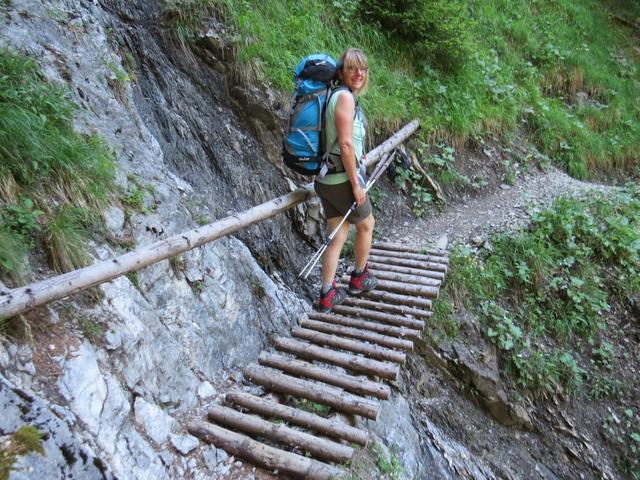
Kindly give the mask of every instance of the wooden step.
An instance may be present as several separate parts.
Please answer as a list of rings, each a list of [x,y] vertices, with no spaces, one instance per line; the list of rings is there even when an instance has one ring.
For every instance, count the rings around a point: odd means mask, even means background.
[[[383,323],[347,317],[333,313],[326,314],[318,312],[309,312],[307,315],[309,319],[318,320],[328,323],[367,330],[386,335],[402,338],[407,338],[418,339],[422,337],[422,331],[424,328],[424,322],[420,321],[414,321],[419,323],[419,327],[414,324],[414,328],[408,328],[400,326],[394,326]],[[342,307],[346,309],[351,307]]]
[[[255,435],[293,447],[297,447],[308,452],[316,458],[341,463],[347,462],[352,458],[354,451],[351,447],[312,435],[308,433],[280,424],[273,423],[254,415],[248,415],[221,405],[212,405],[208,411],[208,418],[219,425]]]
[[[278,369],[290,374],[296,375],[322,382],[342,388],[347,391],[361,395],[367,395],[382,399],[388,399],[390,395],[390,388],[386,385],[368,380],[368,379],[340,373],[330,370],[326,368],[322,368],[307,362],[291,358],[281,354],[263,351],[260,355],[258,360],[260,364]]]
[[[370,358],[403,364],[407,357],[403,352],[401,352],[369,343],[362,342],[320,332],[306,328],[296,327],[291,328],[291,335],[324,347],[328,347],[337,348],[351,352],[358,353]]]
[[[226,401],[260,414],[266,417],[276,417],[286,421],[291,424],[298,425],[331,437],[366,446],[369,440],[369,436],[367,432],[345,424],[331,420],[309,412],[274,402],[242,392],[230,392],[225,395]]]
[[[279,350],[288,352],[307,359],[315,360],[340,366],[353,371],[392,380],[397,380],[399,373],[399,366],[396,364],[371,359],[360,356],[328,349],[290,338],[282,337],[277,337],[273,339],[274,346]]]
[[[381,272],[379,271],[391,272],[410,275],[413,276],[437,279],[442,280],[445,276],[445,272],[441,271],[420,269],[375,262],[369,260],[368,265],[372,272]]]
[[[226,451],[230,454],[272,471],[276,470],[283,474],[288,474],[298,478],[313,480],[329,480],[339,478],[344,475],[344,471],[337,467],[309,458],[279,449],[254,440],[249,437],[204,421],[192,422],[186,428],[193,435]]]
[[[349,296],[339,305],[333,307],[332,311],[343,314],[347,314],[382,321],[393,325],[404,326],[411,328],[423,328],[424,324],[420,327],[415,324],[405,323],[406,320],[417,321],[413,319],[404,317],[405,316],[426,319],[431,318],[432,314],[431,310],[402,305],[393,304],[370,300],[358,297]],[[387,315],[392,314],[395,319]],[[349,308],[348,312],[345,307]]]
[[[372,248],[370,251],[370,255],[389,257],[427,262],[440,263],[445,265],[449,264],[448,254],[437,255],[402,252]]]
[[[444,263],[432,262],[426,262],[415,260],[406,259],[377,255],[370,255],[370,261],[379,264],[383,264],[394,265],[403,267],[407,267],[429,271],[433,271],[446,272],[448,270],[448,266]]]
[[[300,320],[300,326],[304,328],[315,330],[320,332],[342,336],[351,337],[380,345],[384,347],[407,350],[408,351],[413,351],[413,342],[409,340],[404,340],[389,336],[384,335],[361,329],[312,320],[304,318]]]
[[[375,277],[381,280],[387,280],[418,285],[424,286],[439,287],[442,282],[441,278],[432,278],[424,276],[412,275],[396,272],[382,270],[370,267],[369,270]]]
[[[432,303],[430,299],[401,294],[378,290],[372,290],[374,291],[364,292],[358,296],[371,300],[380,300],[386,303],[392,303],[425,309],[431,309]],[[348,284],[340,282],[337,285],[348,290]]]
[[[327,405],[337,410],[362,416],[373,420],[377,419],[380,409],[379,402],[348,393],[343,390],[323,384],[319,384],[311,381],[299,379],[285,374],[280,371],[255,365],[250,365],[244,369],[244,376],[249,380],[268,389]]]
[[[449,254],[446,249],[430,248],[423,249],[419,248],[391,242],[385,242],[377,241],[373,243],[372,248],[386,250],[405,252],[420,254],[424,254],[439,255],[441,256]]]
[[[405,295],[421,297],[434,299],[437,298],[439,290],[437,286],[425,286],[388,280],[378,279],[378,284],[376,288],[373,292],[379,291],[381,290]],[[341,277],[342,284],[349,285],[350,275],[346,275],[346,274]]]

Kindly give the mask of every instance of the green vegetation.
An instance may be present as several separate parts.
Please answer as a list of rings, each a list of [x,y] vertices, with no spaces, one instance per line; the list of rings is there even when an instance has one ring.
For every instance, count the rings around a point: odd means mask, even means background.
[[[331,409],[329,406],[305,399],[302,399],[297,401],[296,407],[303,410],[322,416],[327,416]]]
[[[152,184],[143,185],[135,175],[131,174],[126,177],[129,183],[125,192],[121,199],[121,201],[126,208],[125,214],[128,219],[135,212],[145,214],[149,214],[156,210],[155,204],[149,207],[145,201],[145,198],[148,194],[155,198],[155,189]]]
[[[602,426],[602,432],[609,442],[617,446],[621,449],[623,453],[617,456],[616,461],[623,472],[635,480],[640,480],[640,413],[636,410],[630,408],[626,408],[620,412],[611,412],[605,419]]]
[[[15,282],[24,274],[29,257],[42,248],[48,252],[52,267],[62,271],[81,266],[87,257],[84,244],[94,225],[89,219],[98,218],[95,212],[106,204],[114,170],[110,152],[97,137],[76,133],[71,126],[76,107],[67,97],[64,88],[45,82],[33,60],[2,48],[0,55],[0,275]]]
[[[104,333],[104,328],[101,324],[94,321],[90,319],[84,318],[80,318],[80,326],[82,331],[84,335],[88,340],[94,344],[98,342]]]
[[[243,79],[266,79],[283,92],[291,91],[292,69],[302,56],[323,50],[337,56],[348,46],[359,46],[369,53],[372,79],[370,91],[362,98],[375,143],[412,118],[421,119],[420,142],[438,145],[459,148],[470,140],[496,134],[508,139],[515,132],[523,132],[541,151],[576,177],[627,170],[638,172],[640,120],[637,52],[633,48],[632,32],[609,16],[608,3],[596,0],[546,2],[522,0],[474,0],[448,2],[441,0],[413,0],[409,2],[342,0],[278,0],[266,3],[255,0],[166,0],[164,16],[184,45],[195,42],[207,16],[217,15],[236,30],[236,74]],[[623,0],[610,8],[632,20],[640,15],[640,4]],[[403,9],[393,8],[401,2]]]
[[[487,337],[498,347],[505,368],[519,387],[540,394],[556,392],[559,387],[570,393],[577,392],[585,382],[594,397],[617,391],[615,383],[602,380],[611,366],[613,351],[612,342],[598,340],[599,334],[605,329],[604,316],[614,302],[625,304],[640,291],[640,186],[632,185],[606,198],[593,194],[583,201],[559,199],[553,208],[535,214],[530,228],[516,234],[497,236],[492,241],[492,248],[476,256],[461,247],[454,253],[442,303],[436,305],[436,312],[445,316],[439,322],[446,322],[455,305],[463,305],[481,317]]]
[[[397,456],[392,451],[386,452],[380,444],[374,442],[372,449],[377,467],[380,473],[383,474],[383,478],[391,480],[401,480],[404,470]]]
[[[28,425],[24,425],[11,435],[11,439],[0,448],[0,480],[8,480],[17,457],[33,452],[39,453],[41,455],[46,455],[42,443],[43,436],[34,426]]]

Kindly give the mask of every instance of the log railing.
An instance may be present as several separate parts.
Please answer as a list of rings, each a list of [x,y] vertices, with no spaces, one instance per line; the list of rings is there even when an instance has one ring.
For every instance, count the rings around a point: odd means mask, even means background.
[[[123,275],[185,252],[238,231],[296,206],[314,195],[313,184],[309,183],[287,194],[251,208],[243,212],[229,216],[215,222],[139,248],[126,254],[32,284],[10,290],[0,290],[0,318],[7,318],[111,280]],[[419,122],[414,120],[373,150],[367,153],[365,165],[375,164],[386,153],[391,151],[407,139],[419,127]]]

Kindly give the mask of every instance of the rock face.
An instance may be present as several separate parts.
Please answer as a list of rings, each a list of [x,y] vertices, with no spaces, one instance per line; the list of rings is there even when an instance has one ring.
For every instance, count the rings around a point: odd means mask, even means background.
[[[20,460],[42,478],[55,478],[60,471],[68,478],[123,478],[156,479],[203,475],[222,468],[223,455],[213,450],[203,462],[196,438],[186,435],[179,418],[198,411],[205,401],[213,401],[226,384],[242,379],[237,370],[254,360],[271,332],[285,332],[309,306],[287,287],[301,255],[309,253],[285,214],[243,232],[100,286],[101,299],[91,307],[73,305],[73,299],[62,302],[73,309],[50,310],[48,325],[65,335],[52,338],[49,345],[1,347],[3,413],[0,434],[7,435],[29,422],[47,434],[45,459],[34,453]],[[35,58],[48,80],[68,85],[71,98],[81,107],[76,119],[76,129],[99,134],[115,152],[118,186],[124,191],[136,186],[145,188],[145,214],[114,203],[104,214],[106,228],[115,239],[128,239],[141,246],[242,210],[287,192],[290,186],[251,133],[259,127],[259,117],[248,128],[236,113],[237,101],[228,96],[224,76],[206,62],[198,60],[175,47],[161,22],[162,2],[126,1],[46,1],[26,0],[9,5],[2,20],[0,44]],[[99,326],[104,333],[92,344],[70,325],[80,318]],[[95,257],[105,259],[123,252],[106,243],[95,246]],[[272,131],[278,122],[274,118],[261,129]],[[61,407],[48,404],[45,398],[56,398]],[[45,366],[54,372],[44,376]],[[59,418],[52,408],[65,413]]]
[[[74,433],[74,428],[77,424],[77,418],[69,409],[48,403],[31,395],[22,389],[16,387],[4,377],[0,375],[0,407],[3,413],[0,417],[0,432],[14,432],[24,424],[34,425],[44,436],[43,446],[44,454],[32,453],[18,458],[11,475],[11,479],[56,478],[74,478],[92,480],[114,479],[114,477],[88,444]]]

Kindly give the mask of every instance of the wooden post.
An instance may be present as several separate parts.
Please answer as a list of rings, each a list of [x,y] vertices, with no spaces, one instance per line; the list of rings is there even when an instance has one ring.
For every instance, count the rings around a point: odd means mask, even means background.
[[[267,352],[262,352],[258,360],[260,364],[278,369],[288,373],[319,381],[339,387],[350,392],[362,395],[368,395],[383,399],[388,399],[390,395],[390,388],[386,385],[371,381],[367,379],[339,373],[325,368],[321,368],[310,363],[275,353]]]
[[[272,447],[256,441],[246,436],[203,421],[199,422],[191,422],[186,429],[193,435],[205,441],[225,450],[234,456],[242,458],[253,464],[263,467],[269,470],[273,470],[307,480],[334,480],[341,477],[344,473],[340,468],[330,465],[299,455]]]
[[[338,410],[363,416],[373,420],[377,420],[380,408],[379,402],[347,393],[343,390],[309,381],[300,379],[284,374],[280,371],[255,365],[250,365],[244,371],[245,377],[251,381],[268,389],[306,399],[326,405]]]
[[[254,415],[247,415],[230,408],[215,404],[208,409],[209,419],[225,427],[256,435],[294,447],[298,447],[309,452],[316,458],[342,463],[349,461],[353,455],[354,451],[351,447],[317,437],[305,432],[299,431],[286,426],[270,422]]]
[[[288,352],[307,359],[320,361],[333,364],[357,372],[392,380],[396,380],[399,375],[399,369],[398,365],[366,358],[355,355],[337,351],[298,341],[294,339],[283,337],[276,337],[273,341],[275,347],[279,350]]]
[[[358,444],[364,446],[368,444],[369,437],[367,432],[348,425],[325,418],[312,413],[265,400],[265,399],[241,392],[230,392],[225,395],[226,400],[239,406],[268,417],[275,417],[280,418],[292,424],[299,425],[329,436]]]
[[[312,182],[292,192],[239,213],[224,218],[215,222],[139,248],[121,256],[19,288],[0,291],[0,318],[12,317],[33,308],[70,295],[108,281],[120,276],[185,252],[245,228],[293,207],[303,202],[315,194]],[[372,165],[405,140],[418,128],[419,122],[415,119],[380,145],[367,154],[366,166]]]

